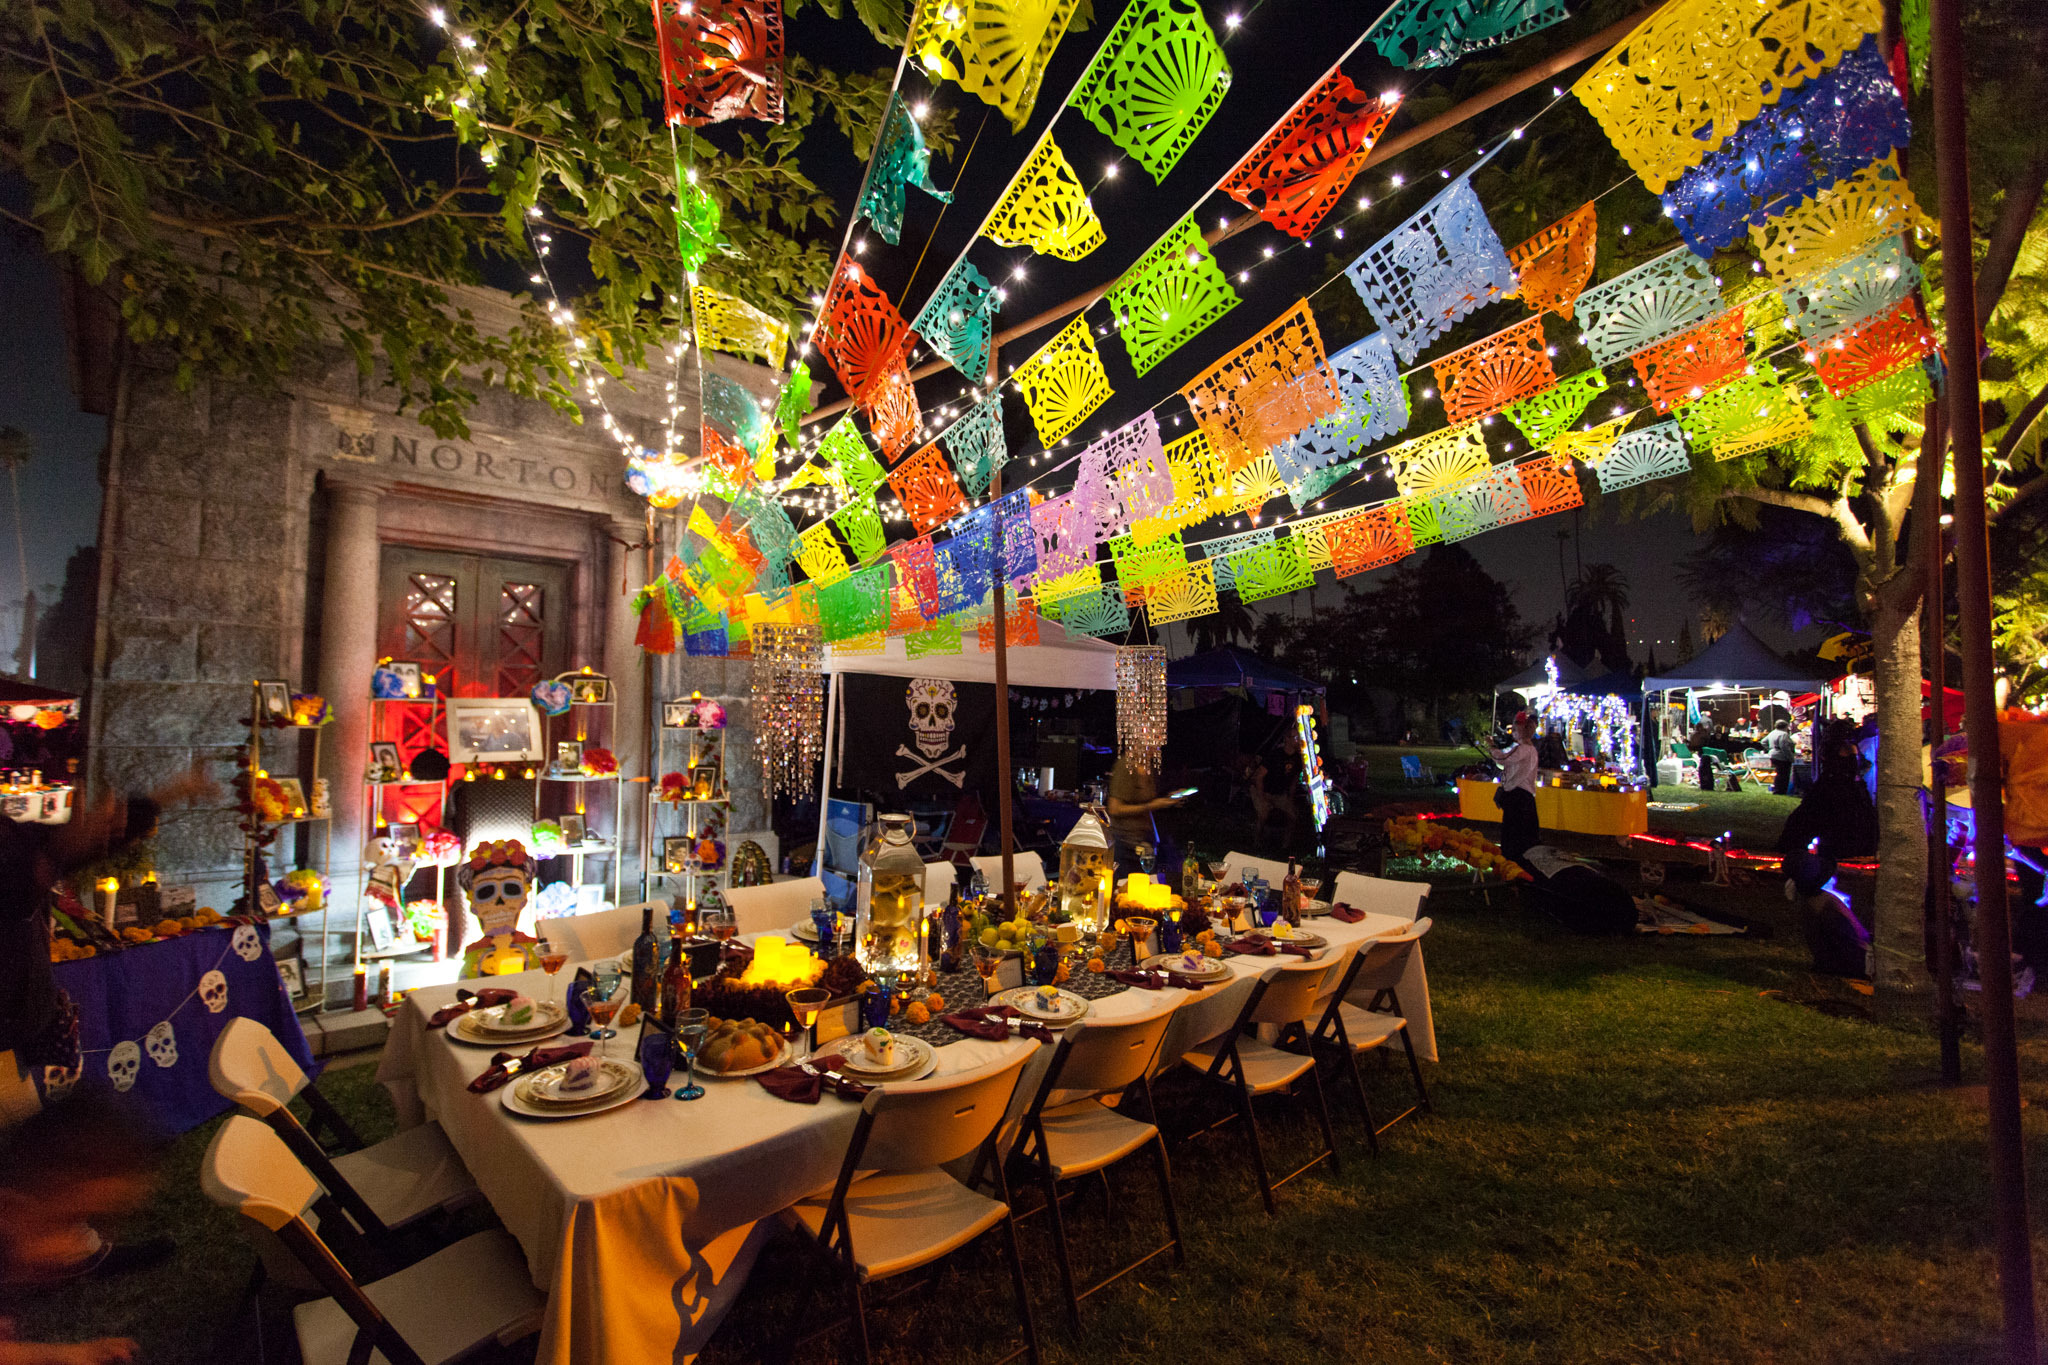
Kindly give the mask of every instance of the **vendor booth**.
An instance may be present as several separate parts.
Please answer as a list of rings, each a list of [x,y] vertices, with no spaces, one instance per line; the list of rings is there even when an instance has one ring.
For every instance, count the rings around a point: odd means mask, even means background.
[[[1509,689],[1529,700],[1541,727],[1555,738],[1555,748],[1566,755],[1561,765],[1540,768],[1535,793],[1539,824],[1544,830],[1606,835],[1625,835],[1648,832],[1648,791],[1643,775],[1637,714],[1638,686],[1626,672],[1611,672],[1590,680],[1567,659],[1550,658],[1535,665],[1541,679],[1531,682],[1529,669],[1496,687],[1496,696]],[[1468,820],[1499,820],[1496,779],[1466,777],[1459,779],[1460,815]],[[1567,681],[1567,667],[1579,676]]]
[[[1745,763],[1745,755],[1757,751],[1770,726],[1762,717],[1768,708],[1792,709],[1795,697],[1818,690],[1824,678],[1818,669],[1786,663],[1739,620],[1711,645],[1669,671],[1642,680],[1642,692],[1647,704],[1646,749],[1657,784],[1696,785],[1699,758],[1756,775]],[[1696,755],[1688,739],[1694,728],[1703,724],[1726,738],[1724,744]],[[1808,753],[1802,736],[1802,756]]]

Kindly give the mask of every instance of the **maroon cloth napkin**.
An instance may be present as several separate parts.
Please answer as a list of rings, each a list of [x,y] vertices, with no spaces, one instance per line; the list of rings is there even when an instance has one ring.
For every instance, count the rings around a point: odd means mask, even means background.
[[[504,988],[486,988],[438,1011],[429,1019],[428,1029],[444,1027],[454,1019],[474,1009],[489,1008],[508,1003],[517,992]]]
[[[1287,943],[1269,939],[1245,938],[1227,945],[1235,952],[1246,955],[1273,956],[1280,950],[1307,959],[1312,958],[1315,951],[1302,945]]]
[[[1170,985],[1190,990],[1200,990],[1210,983],[1197,980],[1181,974],[1162,971],[1117,970],[1106,973],[1116,980],[1139,989],[1158,990]]]
[[[470,1083],[468,1090],[478,1093],[486,1093],[507,1083],[514,1075],[559,1064],[588,1054],[593,1045],[590,1040],[554,1047],[536,1047],[522,1057],[510,1052],[494,1053],[491,1066]]]
[[[942,1021],[960,1032],[986,1040],[1001,1041],[1012,1036],[1006,1021],[1026,1017],[1012,1006],[978,1006],[941,1016]],[[1055,1041],[1049,1028],[1035,1023],[1024,1023],[1018,1031],[1019,1035],[1047,1043]]]
[[[1357,910],[1344,903],[1337,903],[1330,911],[1330,916],[1343,922],[1355,924],[1362,921],[1365,917],[1365,912]]]
[[[818,1070],[793,1065],[779,1067],[755,1077],[768,1092],[785,1101],[816,1105],[826,1087],[846,1098],[860,1099],[869,1093],[872,1087],[844,1077],[829,1076]]]

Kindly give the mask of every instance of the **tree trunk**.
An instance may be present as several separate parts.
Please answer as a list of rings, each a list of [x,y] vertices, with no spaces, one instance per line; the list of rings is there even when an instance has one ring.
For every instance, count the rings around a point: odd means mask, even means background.
[[[1882,592],[1872,616],[1874,655],[1873,680],[1880,736],[1877,763],[1877,810],[1880,848],[1872,929],[1873,982],[1880,1011],[1901,1016],[1927,1014],[1933,984],[1925,966],[1923,927],[1926,835],[1919,793],[1922,787],[1920,699],[1921,665],[1917,610],[1899,608]]]

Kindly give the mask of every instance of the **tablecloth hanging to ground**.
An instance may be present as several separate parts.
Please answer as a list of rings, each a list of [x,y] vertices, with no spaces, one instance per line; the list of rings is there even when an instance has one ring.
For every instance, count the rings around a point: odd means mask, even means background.
[[[319,1069],[282,985],[269,945],[269,925],[225,925],[53,967],[56,984],[70,995],[79,1012],[83,1069],[77,1087],[111,1094],[166,1133],[183,1133],[231,1107],[209,1084],[208,1061],[214,1042],[231,1018],[247,1017],[270,1028],[309,1076]]]
[[[544,1365],[653,1365],[688,1360],[704,1347],[746,1278],[777,1211],[832,1184],[860,1107],[830,1095],[814,1106],[784,1102],[750,1080],[706,1080],[707,1096],[696,1102],[646,1101],[584,1119],[534,1122],[505,1112],[497,1093],[473,1094],[465,1087],[487,1067],[493,1049],[463,1045],[425,1027],[433,1011],[453,1001],[455,986],[416,990],[397,1016],[378,1074],[392,1094],[402,1125],[435,1118],[528,1258],[535,1284],[551,1295],[537,1358]],[[1231,982],[1199,991],[1169,991],[1178,1008],[1160,1055],[1169,1058],[1228,1026],[1259,972],[1285,958],[1235,957]],[[1406,919],[1371,913],[1359,925],[1318,918],[1311,926],[1330,940],[1336,973],[1363,941],[1410,928]],[[1419,950],[1400,988],[1420,1057],[1436,1059]],[[965,1039],[937,1049],[940,1075],[971,1069],[1030,1042]],[[1148,1012],[1161,1001],[1157,992],[1130,990],[1092,1002],[1095,1016],[1108,1019]],[[1015,1103],[1026,1104],[1050,1050],[1041,1049],[1020,1082]],[[545,977],[535,973],[493,982],[541,993],[550,989]],[[633,1034],[629,1030],[610,1044],[615,1055],[630,1056]]]

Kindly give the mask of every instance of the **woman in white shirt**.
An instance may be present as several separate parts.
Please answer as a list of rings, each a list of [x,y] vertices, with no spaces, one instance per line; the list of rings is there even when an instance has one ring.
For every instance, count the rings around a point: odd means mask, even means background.
[[[1513,739],[1505,749],[1488,748],[1489,753],[1504,769],[1495,800],[1502,813],[1502,850],[1509,858],[1520,861],[1528,849],[1541,839],[1535,796],[1538,759],[1535,741],[1535,718],[1526,710],[1517,713],[1513,723]]]

